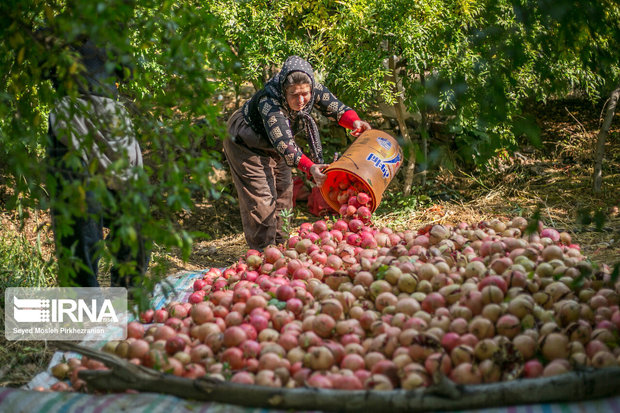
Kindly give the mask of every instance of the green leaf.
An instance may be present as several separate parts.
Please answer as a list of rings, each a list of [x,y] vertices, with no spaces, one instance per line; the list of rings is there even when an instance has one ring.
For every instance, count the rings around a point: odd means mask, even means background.
[[[611,275],[611,282],[613,283],[617,281],[620,275],[620,263],[616,263],[614,266],[614,268]]]
[[[529,235],[537,232],[539,227],[540,218],[541,212],[540,214],[540,209],[537,209],[528,221],[528,224],[525,230],[525,234]]]
[[[279,299],[274,298],[270,300],[269,300],[268,304],[276,306],[279,310],[282,310],[286,308],[286,302],[282,301],[277,300]]]
[[[375,279],[378,280],[382,280],[385,278],[385,274],[390,267],[390,266],[386,264],[382,264],[380,267],[379,266],[375,275]]]

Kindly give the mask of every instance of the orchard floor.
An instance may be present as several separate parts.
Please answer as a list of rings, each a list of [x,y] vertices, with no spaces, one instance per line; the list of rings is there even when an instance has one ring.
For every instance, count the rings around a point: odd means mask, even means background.
[[[580,101],[564,101],[533,108],[542,131],[542,149],[535,149],[525,144],[516,156],[506,157],[495,163],[485,172],[468,172],[461,170],[439,170],[428,175],[426,187],[416,186],[415,195],[428,195],[414,207],[397,210],[389,206],[398,204],[398,194],[402,189],[402,174],[393,181],[389,189],[390,195],[375,216],[374,224],[395,229],[418,228],[431,223],[455,224],[461,221],[471,223],[498,218],[507,220],[518,215],[530,218],[537,210],[544,224],[569,232],[584,254],[597,264],[615,265],[620,262],[620,146],[620,121],[616,118],[608,139],[604,169],[603,192],[596,195],[591,192],[592,155],[599,124],[600,108]],[[197,200],[194,211],[179,217],[179,225],[187,230],[208,232],[210,239],[196,240],[188,261],[184,262],[179,251],[163,252],[155,248],[153,262],[163,266],[167,275],[182,271],[193,271],[211,267],[225,267],[235,262],[248,248],[243,237],[238,207],[232,200],[223,198],[217,201]],[[43,342],[7,342],[0,330],[0,387],[20,387],[46,368],[53,353]],[[53,254],[49,218],[45,211],[34,211],[22,230],[14,215],[4,212],[0,214],[0,231],[21,231],[33,244],[40,234],[43,256],[49,259]],[[292,227],[318,218],[309,214],[303,202],[296,207]],[[604,217],[602,228],[584,223],[582,218],[597,211]],[[227,171],[223,170],[218,176],[234,192]],[[109,283],[103,275],[102,284]]]

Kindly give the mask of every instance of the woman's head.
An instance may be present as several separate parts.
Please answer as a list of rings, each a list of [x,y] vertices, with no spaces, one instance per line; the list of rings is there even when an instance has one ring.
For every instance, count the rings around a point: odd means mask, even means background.
[[[310,102],[312,95],[312,83],[310,77],[306,74],[300,71],[296,71],[287,75],[287,76],[282,86],[287,103],[290,108],[295,111],[299,111],[305,107]]]

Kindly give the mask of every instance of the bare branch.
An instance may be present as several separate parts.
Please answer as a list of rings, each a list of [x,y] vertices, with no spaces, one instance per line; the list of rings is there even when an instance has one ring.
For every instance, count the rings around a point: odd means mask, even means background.
[[[589,369],[547,378],[514,380],[515,381],[477,385],[457,385],[443,377],[437,385],[426,389],[382,391],[360,390],[356,391],[310,388],[276,388],[254,385],[245,385],[205,378],[194,380],[157,372],[141,366],[137,366],[110,354],[68,342],[60,342],[55,345],[61,349],[80,353],[102,362],[111,367],[112,371],[79,371],[79,377],[85,380],[90,388],[102,390],[121,391],[128,389],[174,395],[178,397],[255,407],[290,409],[344,411],[400,411],[417,412],[433,410],[450,410],[537,403],[580,401],[619,394],[620,386],[620,368]]]
[[[593,174],[593,193],[600,193],[602,184],[602,165],[604,154],[605,142],[614,117],[618,100],[620,96],[620,83],[611,94],[604,121],[598,134],[594,159],[595,164]]]

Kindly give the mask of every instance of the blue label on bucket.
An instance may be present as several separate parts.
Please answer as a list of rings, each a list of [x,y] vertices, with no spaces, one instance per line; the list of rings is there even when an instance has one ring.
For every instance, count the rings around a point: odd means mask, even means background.
[[[397,168],[401,160],[400,153],[397,152],[391,159],[383,160],[377,155],[371,152],[365,160],[372,162],[375,167],[380,169],[384,178],[388,178],[390,175],[390,171],[388,165],[393,165]]]
[[[377,140],[378,144],[387,150],[388,150],[392,148],[392,144],[389,140],[385,138],[379,137]]]

